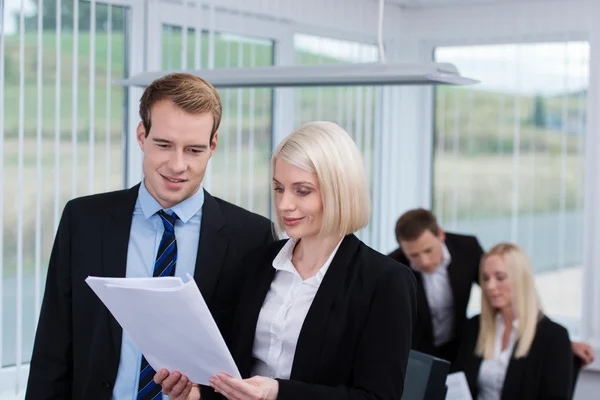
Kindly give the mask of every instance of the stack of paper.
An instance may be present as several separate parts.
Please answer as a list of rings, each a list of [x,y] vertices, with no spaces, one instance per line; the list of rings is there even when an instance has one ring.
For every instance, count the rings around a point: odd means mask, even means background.
[[[208,385],[210,376],[215,376],[217,372],[224,372],[239,378],[239,371],[193,278],[188,275],[189,280],[186,284],[178,277],[134,278],[111,278],[89,277],[85,280],[138,347],[156,372],[164,368],[171,372],[179,371],[195,383]]]
[[[448,375],[446,383],[448,389],[446,397],[446,400],[472,400],[471,394],[465,374],[462,371],[454,373]]]

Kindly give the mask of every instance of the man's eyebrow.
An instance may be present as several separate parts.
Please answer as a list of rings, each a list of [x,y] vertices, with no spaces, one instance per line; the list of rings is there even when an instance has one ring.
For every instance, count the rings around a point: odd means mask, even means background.
[[[208,149],[208,145],[202,144],[194,144],[196,145],[191,145],[187,147],[192,148],[204,150]]]
[[[186,147],[193,148],[203,150],[204,150],[208,149],[208,145],[202,144],[193,144],[195,145],[190,145]],[[157,143],[168,144],[172,144],[172,142],[166,139],[158,138],[153,138],[153,141]]]
[[[156,138],[151,139],[155,142],[169,144],[172,142],[166,139],[158,138]]]

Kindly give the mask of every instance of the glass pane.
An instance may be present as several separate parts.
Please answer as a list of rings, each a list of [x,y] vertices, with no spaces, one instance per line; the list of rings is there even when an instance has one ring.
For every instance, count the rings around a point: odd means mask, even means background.
[[[91,47],[90,42],[90,2],[79,3],[79,22],[78,45],[74,47],[73,18],[72,6],[63,8],[61,33],[57,41],[55,12],[52,8],[44,9],[42,36],[38,43],[37,10],[32,6],[25,18],[24,120],[23,221],[22,363],[30,360],[37,318],[35,299],[36,194],[41,190],[40,267],[41,275],[39,291],[43,291],[48,262],[57,224],[55,210],[61,211],[68,200],[74,196],[122,188],[122,160],[123,88],[112,84],[113,79],[123,78],[126,57],[124,53],[125,27],[128,16],[128,8],[96,3],[96,33],[92,76],[90,80]],[[19,83],[19,32],[16,25],[11,30],[7,24],[5,43],[5,85],[4,94],[5,118],[0,122],[5,128],[4,153],[4,228],[3,287],[3,353],[2,366],[14,365],[16,361],[17,290],[16,277],[17,251],[17,206],[16,201],[18,166],[18,108],[20,92]],[[41,115],[42,153],[37,154],[38,46],[42,56]],[[38,156],[41,161],[42,184],[38,187],[36,178]],[[59,59],[61,64],[58,87],[56,74]],[[74,91],[77,108],[74,116],[73,99]],[[77,61],[77,70],[72,69],[74,57]],[[74,131],[77,135],[75,145],[72,140]],[[91,131],[95,140],[90,147]],[[60,45],[58,60],[56,45]],[[90,98],[95,104],[90,108]]]
[[[229,201],[265,216],[270,217],[270,195],[269,166],[272,143],[272,89],[226,89],[219,91],[223,105],[223,116],[219,136],[219,145],[212,159],[211,188],[212,193]],[[273,65],[273,41],[263,40],[216,32],[214,36],[215,68],[232,67],[249,67]],[[208,49],[211,35],[206,30],[202,36],[202,49]],[[201,60],[207,65],[208,55]]]
[[[272,144],[272,93],[271,89],[227,89],[219,91],[223,107],[222,119],[219,131],[218,147],[210,162],[210,167],[203,183],[206,188],[214,195],[268,217],[270,213],[270,184],[268,180],[269,163]],[[201,68],[215,68],[264,66],[273,65],[273,42],[269,40],[256,39],[227,33],[202,31],[200,37],[200,43],[196,44],[195,30],[188,27],[187,64],[192,67],[195,60],[199,59]],[[181,27],[164,24],[162,40],[163,56],[163,69],[175,69],[180,68],[181,51],[183,44]],[[209,65],[210,61],[209,53],[211,48],[215,49],[213,65]]]
[[[581,296],[583,249],[583,205],[585,153],[584,148],[589,60],[589,44],[585,42],[562,42],[554,43],[512,44],[437,48],[435,54],[436,61],[454,63],[464,75],[479,78],[482,83],[472,87],[436,87],[434,182],[434,210],[446,230],[476,234],[486,249],[501,241],[515,241],[531,256],[536,276],[536,283],[546,312],[566,325],[574,336],[578,334],[581,314]],[[479,303],[477,294],[472,301],[471,312],[478,312]]]
[[[362,153],[366,165],[369,182],[373,183],[373,158],[375,123],[377,110],[376,103],[377,97],[375,87],[318,87],[294,89],[295,111],[295,127],[299,126],[310,121],[321,120],[332,121],[343,127],[354,139]],[[298,34],[294,36],[295,54],[296,65],[313,65],[370,62],[378,61],[377,47],[373,45],[314,36],[303,34]],[[360,238],[369,244],[370,225],[357,233]]]

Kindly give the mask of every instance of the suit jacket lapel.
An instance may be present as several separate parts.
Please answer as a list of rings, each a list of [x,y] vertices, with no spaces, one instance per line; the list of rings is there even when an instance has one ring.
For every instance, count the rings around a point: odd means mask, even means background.
[[[482,361],[481,357],[474,354],[474,345],[472,350],[468,356],[469,362],[465,362],[464,369],[465,376],[468,382],[471,389],[472,397],[475,399],[477,395],[477,385],[479,373]]]
[[[210,300],[214,292],[215,287],[220,271],[225,259],[228,245],[228,237],[224,229],[226,225],[225,219],[216,200],[207,192],[205,191],[204,203],[202,211],[202,217],[201,226],[194,278],[207,304],[210,304]]]
[[[252,361],[253,347],[257,323],[260,312],[265,299],[275,275],[276,270],[272,266],[272,261],[283,245],[277,246],[272,256],[265,259],[265,262],[258,271],[256,275],[251,277],[245,286],[236,315],[240,322],[234,325],[240,329],[236,332],[232,332],[235,337],[236,346],[232,350],[233,356],[238,366],[240,373],[243,378],[249,378],[251,373]]]
[[[127,256],[130,233],[134,209],[138,194],[139,184],[124,192],[123,197],[115,198],[114,203],[108,205],[108,209],[110,217],[106,219],[101,237],[102,263],[103,275],[106,277],[126,277]],[[105,310],[109,323],[117,359],[119,358],[122,338],[122,328],[106,308]]]
[[[470,296],[471,284],[471,276],[466,276],[461,268],[457,268],[457,266],[464,262],[461,258],[461,252],[455,250],[451,242],[447,240],[445,243],[451,256],[451,261],[448,267],[448,277],[454,304],[455,324],[455,332],[460,332],[458,325],[463,321],[465,317],[463,308],[461,304],[464,302],[465,294]],[[465,289],[465,285],[468,285],[468,289]]]
[[[324,345],[335,345],[335,343],[323,343],[326,335],[330,313],[340,290],[344,285],[347,272],[353,262],[353,258],[361,242],[353,235],[349,235],[344,238],[325,275],[310,307],[301,329],[296,348],[290,379],[306,382],[312,382],[320,359],[319,355]]]
[[[511,355],[504,382],[501,398],[504,400],[511,400],[518,397],[518,392],[513,391],[517,388],[521,388],[522,384],[519,384],[525,372],[527,357],[516,359],[514,357],[519,342],[516,341]],[[514,389],[511,392],[510,388]]]

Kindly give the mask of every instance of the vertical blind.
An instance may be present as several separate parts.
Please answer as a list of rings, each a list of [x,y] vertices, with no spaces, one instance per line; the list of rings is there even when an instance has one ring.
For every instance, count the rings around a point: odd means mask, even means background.
[[[120,188],[122,183],[122,157],[123,89],[113,86],[112,79],[123,77],[127,61],[125,28],[129,21],[130,8],[93,1],[59,0],[52,2],[38,0],[34,2],[21,1],[18,9],[5,8],[16,3],[3,1],[0,29],[0,199],[0,358],[2,366],[20,366],[29,362],[51,248],[62,208],[70,198]],[[16,380],[17,389],[24,383]]]

